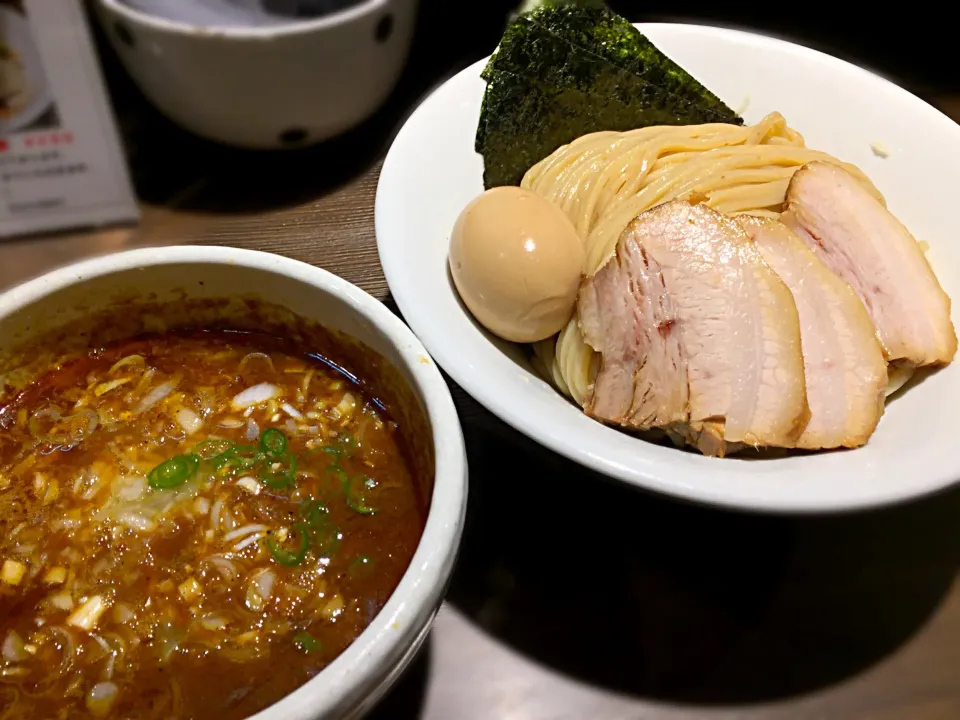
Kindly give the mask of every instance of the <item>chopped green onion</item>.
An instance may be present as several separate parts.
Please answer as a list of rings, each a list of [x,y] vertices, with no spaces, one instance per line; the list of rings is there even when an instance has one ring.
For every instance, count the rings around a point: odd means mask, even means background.
[[[376,488],[376,481],[366,476],[358,476],[346,481],[344,488],[347,505],[356,512],[362,514],[374,514],[377,509],[367,504],[366,493]]]
[[[263,458],[263,454],[258,447],[249,445],[235,445],[214,459],[214,466],[217,473],[221,475],[226,475],[232,472],[243,472],[256,466]]]
[[[283,456],[287,449],[288,444],[287,439],[283,432],[274,428],[269,428],[261,435],[260,446],[265,453],[269,456],[278,458]]]
[[[320,651],[322,647],[320,641],[315,638],[308,632],[301,632],[294,636],[293,641],[299,650],[305,653],[310,654],[316,653]]]
[[[360,555],[352,560],[348,567],[347,572],[348,576],[354,579],[364,576],[373,566],[373,559],[364,555]]]
[[[228,440],[210,439],[197,444],[194,449],[194,453],[202,460],[212,460],[224,454],[230,450],[237,444],[232,441]]]
[[[352,435],[348,433],[343,433],[330,445],[326,445],[315,449],[326,453],[331,456],[331,461],[338,464],[342,456],[351,456],[356,448],[356,442]]]
[[[313,528],[318,527],[327,521],[327,517],[329,513],[328,508],[318,500],[309,499],[301,502],[300,509],[301,516],[308,527]]]
[[[267,458],[267,464],[261,472],[260,478],[262,483],[271,488],[276,489],[283,489],[291,487],[296,484],[297,457],[289,453],[280,457],[274,458]]]
[[[180,486],[196,473],[199,463],[199,458],[192,454],[182,454],[169,459],[152,469],[148,475],[148,485],[154,489],[169,489]]]
[[[326,468],[326,471],[334,476],[334,481],[338,486],[339,489],[345,489],[348,480],[348,476],[344,469],[340,465],[332,464]]]
[[[310,534],[308,528],[300,523],[296,523],[293,527],[298,537],[298,546],[295,550],[291,550],[284,547],[272,536],[268,537],[265,543],[268,550],[275,560],[280,564],[286,567],[292,567],[299,566],[304,560],[309,546],[310,538]]]
[[[328,554],[334,550],[340,539],[340,532],[336,525],[330,520],[329,509],[318,500],[308,500],[301,503],[301,515],[315,545],[315,551],[319,554]]]

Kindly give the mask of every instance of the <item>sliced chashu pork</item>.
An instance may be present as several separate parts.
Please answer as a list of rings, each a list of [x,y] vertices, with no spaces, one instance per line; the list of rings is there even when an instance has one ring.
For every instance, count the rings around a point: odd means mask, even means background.
[[[905,227],[848,172],[830,163],[813,162],[796,171],[789,186],[782,221],[793,228],[823,262],[855,290],[873,321],[887,360],[902,365],[919,366],[949,363],[957,351],[957,337],[950,317],[951,301],[944,292],[917,242]]]
[[[601,420],[643,430],[661,428],[676,432],[706,454],[724,455],[731,444],[792,446],[808,419],[798,314],[789,290],[764,261],[737,222],[702,205],[680,200],[658,206],[638,216],[620,236],[614,256],[581,287],[578,303],[580,325],[586,342],[601,355],[600,369],[585,403],[585,412]]]
[[[765,261],[790,289],[798,309],[810,419],[796,444],[798,448],[811,449],[860,446],[868,440],[882,415],[887,378],[887,368],[873,323],[853,289],[820,261],[797,234],[778,221],[742,216],[737,219],[760,251]]]

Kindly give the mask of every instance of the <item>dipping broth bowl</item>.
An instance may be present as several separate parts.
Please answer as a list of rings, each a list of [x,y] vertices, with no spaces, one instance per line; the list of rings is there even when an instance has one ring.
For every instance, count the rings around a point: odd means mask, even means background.
[[[255,301],[278,309],[278,316],[305,323],[348,339],[374,359],[370,367],[389,373],[400,393],[392,411],[410,448],[428,507],[424,529],[409,566],[381,610],[345,651],[302,686],[252,717],[258,720],[310,720],[359,717],[371,708],[409,663],[427,636],[451,575],[463,527],[467,495],[467,470],[463,437],[450,392],[435,364],[409,329],[379,301],[339,277],[309,265],[267,253],[218,247],[169,247],[136,250],[95,258],[51,272],[0,294],[0,407],[17,393],[15,361],[25,347],[58,354],[61,346],[48,338],[61,336],[65,353],[101,346],[103,339],[84,327],[89,318],[117,317],[100,332],[120,334],[138,307],[149,307],[171,330],[181,327],[226,327],[257,331],[245,308]],[[249,296],[237,288],[256,288]]]

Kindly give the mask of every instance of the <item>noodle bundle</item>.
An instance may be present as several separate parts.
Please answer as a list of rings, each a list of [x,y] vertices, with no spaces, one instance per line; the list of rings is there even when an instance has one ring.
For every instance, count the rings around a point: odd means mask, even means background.
[[[709,124],[681,126],[655,126],[624,132],[599,132],[585,135],[562,147],[527,171],[521,185],[553,202],[569,217],[586,247],[585,275],[592,276],[614,252],[621,233],[637,215],[659,204],[694,194],[710,207],[722,213],[779,217],[789,182],[799,167],[816,160],[835,163],[856,177],[883,203],[883,197],[861,170],[826,153],[807,148],[801,135],[789,127],[782,115],[773,112],[754,125]],[[576,311],[564,330],[556,336],[534,345],[536,361],[547,378],[582,407],[596,372],[596,355],[583,339]]]

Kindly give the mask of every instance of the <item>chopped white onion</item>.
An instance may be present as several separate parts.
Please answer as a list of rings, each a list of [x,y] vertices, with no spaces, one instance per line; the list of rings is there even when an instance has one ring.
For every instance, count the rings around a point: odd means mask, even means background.
[[[265,532],[270,529],[266,526],[261,524],[249,524],[225,534],[224,539],[225,542],[231,542],[237,539],[255,533]]]
[[[145,366],[145,359],[139,355],[129,355],[119,360],[109,369],[108,374],[112,374],[121,368],[128,365],[139,367]]]
[[[254,419],[248,419],[245,434],[245,439],[248,441],[254,441],[260,436],[260,428]]]
[[[128,502],[132,502],[138,500],[146,493],[147,487],[147,479],[141,476],[135,476],[125,475],[117,478],[113,484],[113,492],[119,499]]]
[[[220,526],[224,531],[229,532],[235,529],[237,525],[236,521],[229,510],[224,510],[221,515]]]
[[[213,631],[223,630],[227,625],[227,621],[222,616],[212,613],[202,617],[198,620],[198,624],[205,629]]]
[[[43,582],[48,585],[61,585],[67,580],[67,571],[65,567],[61,566],[57,566],[49,569],[44,575]]]
[[[252,578],[253,583],[263,598],[268,599],[272,596],[276,580],[276,576],[273,570],[267,569],[259,573]]]
[[[355,396],[349,392],[345,392],[336,408],[340,416],[344,418],[350,418],[356,409],[357,403]]]
[[[67,612],[71,611],[74,607],[74,603],[71,595],[67,592],[63,592],[52,595],[49,599],[50,604],[57,609]]]
[[[246,536],[248,537],[241,540],[232,548],[233,552],[241,552],[249,546],[259,541],[263,537],[263,533],[257,533]]]
[[[84,522],[78,518],[68,518],[64,517],[54,521],[53,526],[59,529],[72,529],[80,526]]]
[[[0,566],[0,582],[13,586],[19,585],[26,573],[27,567],[24,563],[6,558]]]
[[[244,390],[238,394],[232,399],[231,403],[234,410],[241,410],[253,406],[263,404],[270,400],[280,396],[280,388],[270,383],[260,383]]]
[[[135,615],[128,605],[120,603],[113,607],[113,616],[116,621],[122,624],[126,624],[132,621],[135,617]]]
[[[56,672],[56,676],[61,676],[72,666],[77,650],[76,643],[73,634],[65,628],[60,626],[53,626],[48,629],[51,634],[57,636],[59,648],[61,653],[61,663]]]
[[[163,400],[172,393],[176,386],[176,382],[168,381],[157,386],[141,399],[134,409],[134,413],[140,414],[152,408]]]
[[[104,651],[106,654],[111,655],[114,651],[112,647],[101,637],[95,633],[91,633],[90,636]]]
[[[86,483],[86,488],[81,495],[81,499],[86,500],[92,500],[99,492],[103,484],[102,478],[90,467],[87,472],[87,478],[84,482]]]
[[[193,508],[196,513],[200,515],[206,515],[210,510],[210,503],[208,499],[204,497],[198,497],[194,502]]]
[[[245,476],[237,480],[236,484],[251,494],[256,495],[260,494],[261,487],[260,483],[252,477]]]
[[[74,415],[84,415],[87,419],[87,423],[84,429],[82,437],[87,437],[95,431],[99,424],[99,415],[94,409],[86,408],[77,411]]]
[[[121,514],[118,518],[119,523],[131,529],[142,532],[149,532],[156,528],[156,522],[135,511],[128,511]]]
[[[14,629],[8,632],[2,646],[2,657],[12,663],[21,662],[28,659],[29,655],[25,649],[23,641],[21,637]]]
[[[168,625],[161,628],[157,634],[159,641],[158,645],[160,653],[160,659],[163,664],[167,663],[175,653],[179,651],[182,636],[182,632],[172,626]]]
[[[195,578],[190,577],[178,586],[178,590],[182,598],[189,603],[193,603],[202,593],[202,588]]]
[[[97,624],[100,618],[109,606],[100,595],[96,595],[87,599],[77,610],[68,617],[67,622],[70,625],[90,632]]]
[[[235,565],[223,555],[215,555],[207,557],[204,561],[212,565],[228,582],[233,582],[238,576],[238,571]]]
[[[245,424],[244,420],[237,418],[228,416],[222,419],[219,424],[219,427],[227,429],[235,429],[240,427]]]
[[[108,681],[113,679],[117,656],[115,651],[111,651],[110,655],[109,655],[103,671],[103,675]]]
[[[221,512],[223,505],[223,499],[217,499],[214,503],[211,509],[210,522],[211,529],[214,533],[218,531],[219,527]]]
[[[288,403],[281,403],[281,409],[291,417],[298,420],[303,418],[303,414],[301,413]]]
[[[338,616],[343,611],[344,605],[343,597],[338,592],[328,600],[321,610],[321,616],[328,620],[332,620]]]
[[[95,387],[94,391],[95,397],[100,397],[105,394],[132,381],[132,378],[121,378],[101,383]]]
[[[245,598],[245,603],[248,609],[255,612],[262,610],[272,596],[276,580],[276,575],[271,569],[265,569],[256,572],[251,576]]]
[[[19,543],[14,546],[14,551],[19,554],[27,556],[31,555],[35,552],[36,548],[36,544],[30,543]]]
[[[88,711],[95,717],[105,717],[110,713],[117,698],[119,690],[117,685],[110,681],[98,683],[91,688],[87,694],[85,702]]]
[[[190,435],[194,433],[202,427],[202,420],[198,414],[189,408],[181,408],[177,413],[176,417],[177,421],[186,433]]]

